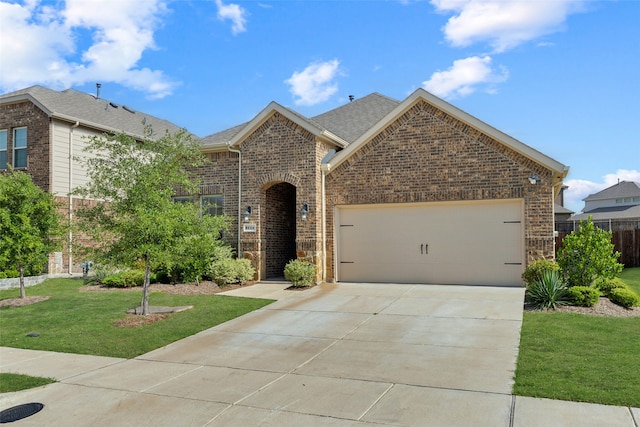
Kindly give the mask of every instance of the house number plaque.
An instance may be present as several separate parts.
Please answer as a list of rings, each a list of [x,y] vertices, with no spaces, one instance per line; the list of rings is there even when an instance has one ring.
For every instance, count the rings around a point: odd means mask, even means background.
[[[243,224],[243,232],[250,233],[255,233],[257,230],[257,225],[254,223],[251,223],[247,224]]]

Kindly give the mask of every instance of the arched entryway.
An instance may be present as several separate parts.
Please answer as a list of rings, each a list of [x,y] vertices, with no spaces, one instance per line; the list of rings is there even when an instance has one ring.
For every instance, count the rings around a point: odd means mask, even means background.
[[[289,260],[296,258],[296,187],[286,182],[282,182],[273,185],[266,189],[266,195],[264,226],[264,242],[266,261],[266,279],[284,277],[284,267]]]

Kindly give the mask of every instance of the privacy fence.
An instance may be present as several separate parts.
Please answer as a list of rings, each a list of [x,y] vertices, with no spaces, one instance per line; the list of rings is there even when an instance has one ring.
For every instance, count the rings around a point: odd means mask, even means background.
[[[619,261],[627,267],[640,267],[640,219],[635,220],[605,220],[593,221],[595,226],[604,230],[612,232],[612,241],[616,250],[621,254]],[[555,222],[555,229],[557,233],[555,240],[556,252],[562,247],[562,241],[565,236],[578,229],[579,221]]]

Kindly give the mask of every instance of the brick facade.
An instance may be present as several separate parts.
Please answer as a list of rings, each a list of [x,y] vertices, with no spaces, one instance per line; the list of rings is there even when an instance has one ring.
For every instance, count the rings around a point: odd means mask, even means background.
[[[51,179],[50,175],[51,171],[49,162],[50,150],[50,134],[49,119],[43,111],[30,102],[15,103],[0,105],[0,130],[7,130],[7,159],[9,164],[13,164],[13,129],[27,127],[27,167],[24,171],[31,175],[34,183],[45,191],[50,191]]]

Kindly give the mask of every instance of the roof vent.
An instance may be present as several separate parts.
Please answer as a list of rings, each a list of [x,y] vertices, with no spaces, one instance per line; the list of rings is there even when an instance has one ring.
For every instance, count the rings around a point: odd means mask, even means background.
[[[99,99],[100,97],[100,93],[101,83],[96,83],[96,99]]]
[[[350,102],[354,102],[352,101],[356,98],[355,97],[354,95],[349,95],[348,97]]]
[[[109,102],[109,105],[114,108],[117,108],[120,107],[116,104],[112,102]]]
[[[122,107],[125,111],[135,114],[135,111],[124,105]]]

